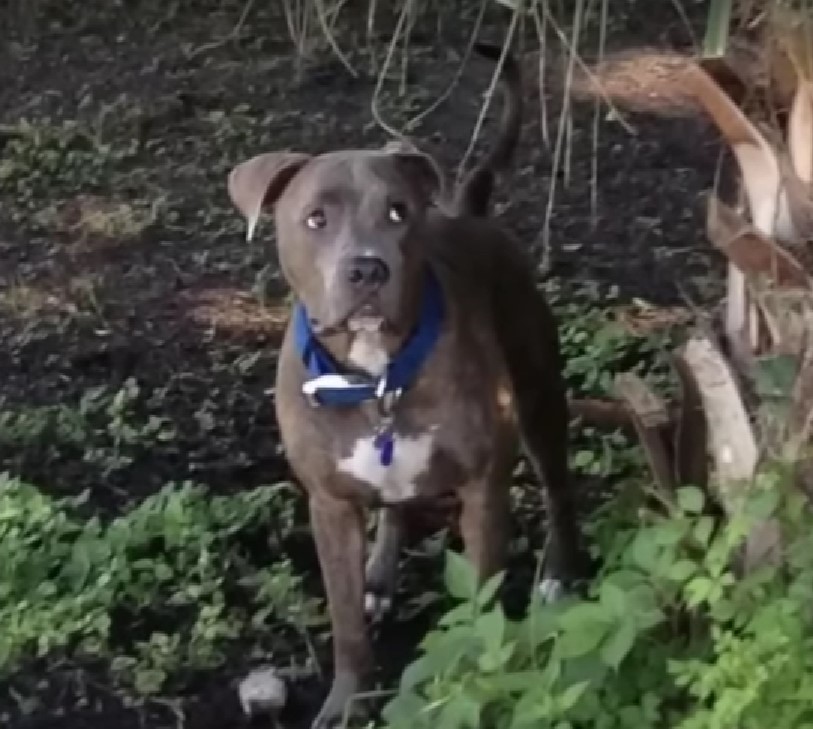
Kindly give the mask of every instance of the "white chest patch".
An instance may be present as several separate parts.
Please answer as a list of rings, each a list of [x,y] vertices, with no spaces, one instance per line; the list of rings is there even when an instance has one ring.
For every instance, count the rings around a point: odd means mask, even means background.
[[[355,366],[375,377],[381,377],[389,363],[389,357],[383,345],[380,332],[362,329],[356,333],[348,353],[348,359]]]
[[[417,492],[416,480],[428,469],[433,450],[434,438],[433,433],[425,433],[415,437],[395,436],[393,456],[392,462],[387,467],[381,463],[381,454],[374,444],[374,436],[364,437],[356,441],[351,455],[338,461],[338,470],[369,484],[379,492],[385,502],[395,502],[407,500],[416,496]]]

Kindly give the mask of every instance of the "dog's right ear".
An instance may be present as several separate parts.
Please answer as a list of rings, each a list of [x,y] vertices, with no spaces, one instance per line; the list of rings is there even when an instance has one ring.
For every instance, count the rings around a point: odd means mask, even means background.
[[[311,158],[310,155],[293,152],[272,152],[258,155],[234,167],[228,177],[228,192],[233,203],[247,220],[247,240],[251,240],[261,213],[266,206],[273,205],[293,178]]]

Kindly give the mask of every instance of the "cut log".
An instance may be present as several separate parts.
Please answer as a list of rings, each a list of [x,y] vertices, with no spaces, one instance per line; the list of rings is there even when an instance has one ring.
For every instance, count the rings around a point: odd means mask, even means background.
[[[707,491],[709,477],[708,454],[708,429],[701,395],[691,371],[681,357],[672,357],[672,364],[678,376],[681,389],[681,398],[680,413],[674,435],[674,469],[676,482],[681,485],[693,485]]]
[[[623,401],[610,399],[571,399],[569,406],[571,416],[579,419],[583,425],[595,427],[601,430],[621,430],[631,434],[635,434],[635,428],[633,422],[633,417],[627,405]]]
[[[627,405],[654,478],[660,489],[667,492],[673,491],[675,486],[671,457],[664,439],[665,428],[670,424],[669,414],[663,401],[655,395],[639,377],[630,372],[616,376],[615,389],[619,396]]]
[[[717,483],[720,490],[719,497],[724,508],[730,513],[735,512],[742,504],[743,491],[753,478],[758,460],[758,451],[755,437],[733,374],[717,346],[706,335],[698,334],[691,337],[677,354],[686,375],[690,373],[702,403],[708,429],[709,443]]]

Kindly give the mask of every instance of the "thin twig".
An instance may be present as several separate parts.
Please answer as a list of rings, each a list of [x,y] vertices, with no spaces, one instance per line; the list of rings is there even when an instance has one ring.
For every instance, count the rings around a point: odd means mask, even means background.
[[[385,122],[382,116],[378,105],[381,91],[394,55],[395,50],[405,22],[407,17],[408,5],[411,0],[407,0],[403,6],[386,55],[384,63],[378,77],[371,104],[371,112],[375,122],[391,136],[400,140],[405,140],[404,135]]]
[[[333,52],[345,68],[354,78],[358,78],[358,74],[339,46],[327,20],[325,10],[323,4],[323,0],[313,0],[318,20],[322,31],[327,41]]]
[[[599,99],[595,97],[594,107],[592,140],[593,144],[591,164],[591,190],[590,192],[592,229],[596,229],[598,222],[598,159],[601,104]],[[603,63],[605,54],[606,40],[606,28],[608,20],[608,10],[609,0],[601,0],[600,20],[598,48],[598,64]]]
[[[565,188],[569,188],[571,180],[572,155],[573,143],[573,135],[574,129],[572,113],[568,113],[565,119],[565,133],[563,171],[563,183]]]
[[[556,34],[560,42],[568,53],[574,58],[575,62],[593,85],[606,104],[613,115],[614,120],[618,122],[627,133],[635,135],[635,131],[631,125],[624,120],[623,116],[618,108],[612,101],[604,89],[598,77],[580,57],[577,52],[574,54],[569,41],[566,35],[550,13],[547,5],[544,5],[546,14],[551,26]]]
[[[681,0],[671,0],[674,8],[677,14],[684,25],[690,37],[695,54],[700,53],[700,46],[693,28]]]
[[[451,81],[441,95],[431,104],[425,109],[413,117],[406,123],[405,128],[408,131],[415,129],[423,120],[445,102],[450,97],[460,80],[465,69],[472,52],[481,28],[484,16],[490,0],[481,0],[480,9],[462,59]]]
[[[400,79],[399,86],[399,95],[403,97],[406,93],[408,75],[410,42],[412,31],[414,27],[416,14],[415,9],[416,0],[407,0],[406,7],[408,7],[406,28],[404,32]]]
[[[546,29],[547,21],[547,13],[540,14],[538,8],[538,2],[533,3],[532,13],[539,43],[538,62],[540,113],[540,125],[543,142],[548,149],[550,149],[550,138],[547,109],[547,99],[545,91],[546,83],[546,69],[547,35]]]
[[[330,19],[329,26],[332,33],[335,32],[335,29],[342,11],[349,1],[350,0],[339,0],[331,7],[330,14]]]
[[[570,113],[571,103],[570,92],[577,55],[576,51],[581,25],[584,4],[584,0],[576,0],[573,19],[572,43],[566,46],[569,56],[557,133],[550,178],[550,186],[541,236],[542,244],[542,260],[540,266],[542,272],[547,273],[549,269],[551,256],[550,235],[550,229],[557,186],[557,179],[561,161],[567,125],[567,118]],[[556,28],[552,18],[551,23]]]
[[[378,6],[378,0],[369,0],[366,24],[366,40],[370,62],[370,74],[376,73],[377,62],[377,58],[375,50],[375,32],[376,18]]]
[[[186,56],[186,61],[191,60],[201,54],[223,46],[230,42],[238,39],[244,25],[250,12],[255,4],[255,0],[247,0],[240,17],[235,25],[227,35],[220,39],[204,45],[190,51]]]

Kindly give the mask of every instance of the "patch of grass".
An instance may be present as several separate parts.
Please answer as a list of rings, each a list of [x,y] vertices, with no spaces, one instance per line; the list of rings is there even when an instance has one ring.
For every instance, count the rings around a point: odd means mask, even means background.
[[[107,475],[131,464],[137,452],[175,437],[174,427],[167,418],[142,413],[140,388],[136,380],[130,377],[118,391],[104,385],[87,390],[76,406],[53,405],[0,410],[0,445],[24,457],[31,452],[49,457],[64,450],[81,456],[82,460],[99,468]]]
[[[77,244],[81,245],[93,239],[122,240],[134,239],[155,223],[163,204],[162,199],[150,202],[140,201],[125,202],[107,199],[97,196],[83,195],[64,204],[48,206],[34,215],[35,222],[43,228],[70,235]]]
[[[603,298],[603,305],[597,306],[585,298],[586,294],[580,292],[566,300],[554,298],[554,308],[560,323],[560,337],[565,366],[565,376],[571,390],[581,396],[614,396],[613,383],[615,376],[623,372],[633,372],[649,380],[653,385],[669,387],[671,382],[666,354],[680,329],[666,319],[661,327],[653,327],[647,331],[638,331],[627,322],[636,316],[636,310],[644,317],[646,308],[623,306],[612,292]]]
[[[671,371],[668,355],[686,323],[686,317],[678,310],[655,322],[651,309],[641,302],[623,306],[613,291],[603,295],[585,290],[566,295],[551,286],[549,295],[559,322],[559,331],[567,384],[573,397],[615,397],[614,382],[616,376],[625,372],[633,372],[645,379],[656,391],[669,394],[675,391],[675,380]],[[571,467],[574,473],[593,478],[610,479],[626,478],[641,472],[644,457],[638,445],[621,432],[604,432],[579,425],[572,433]],[[603,302],[601,306],[594,305],[597,298]]]
[[[11,281],[2,286],[0,293],[0,311],[6,312],[13,317],[23,320],[30,320],[47,311],[63,311],[67,303],[52,292],[45,291],[41,288],[17,281]]]
[[[283,554],[279,538],[293,525],[286,485],[270,486],[228,497],[211,495],[205,488],[189,483],[168,487],[110,523],[78,515],[82,499],[51,500],[33,486],[3,474],[0,478],[0,674],[8,675],[34,659],[106,660],[114,680],[141,695],[158,694],[178,673],[214,668],[223,662],[230,645],[271,633],[282,623],[304,630],[323,621],[321,604],[306,595]]]
[[[3,143],[3,156],[0,162],[0,192],[6,200],[13,201],[17,211],[9,211],[13,218],[38,212],[53,202],[60,192],[79,189],[87,191],[100,189],[109,178],[111,171],[124,162],[136,152],[137,145],[134,140],[130,146],[117,147],[103,141],[90,128],[75,121],[56,122],[40,118],[35,123],[26,120],[0,128],[0,139]]]

